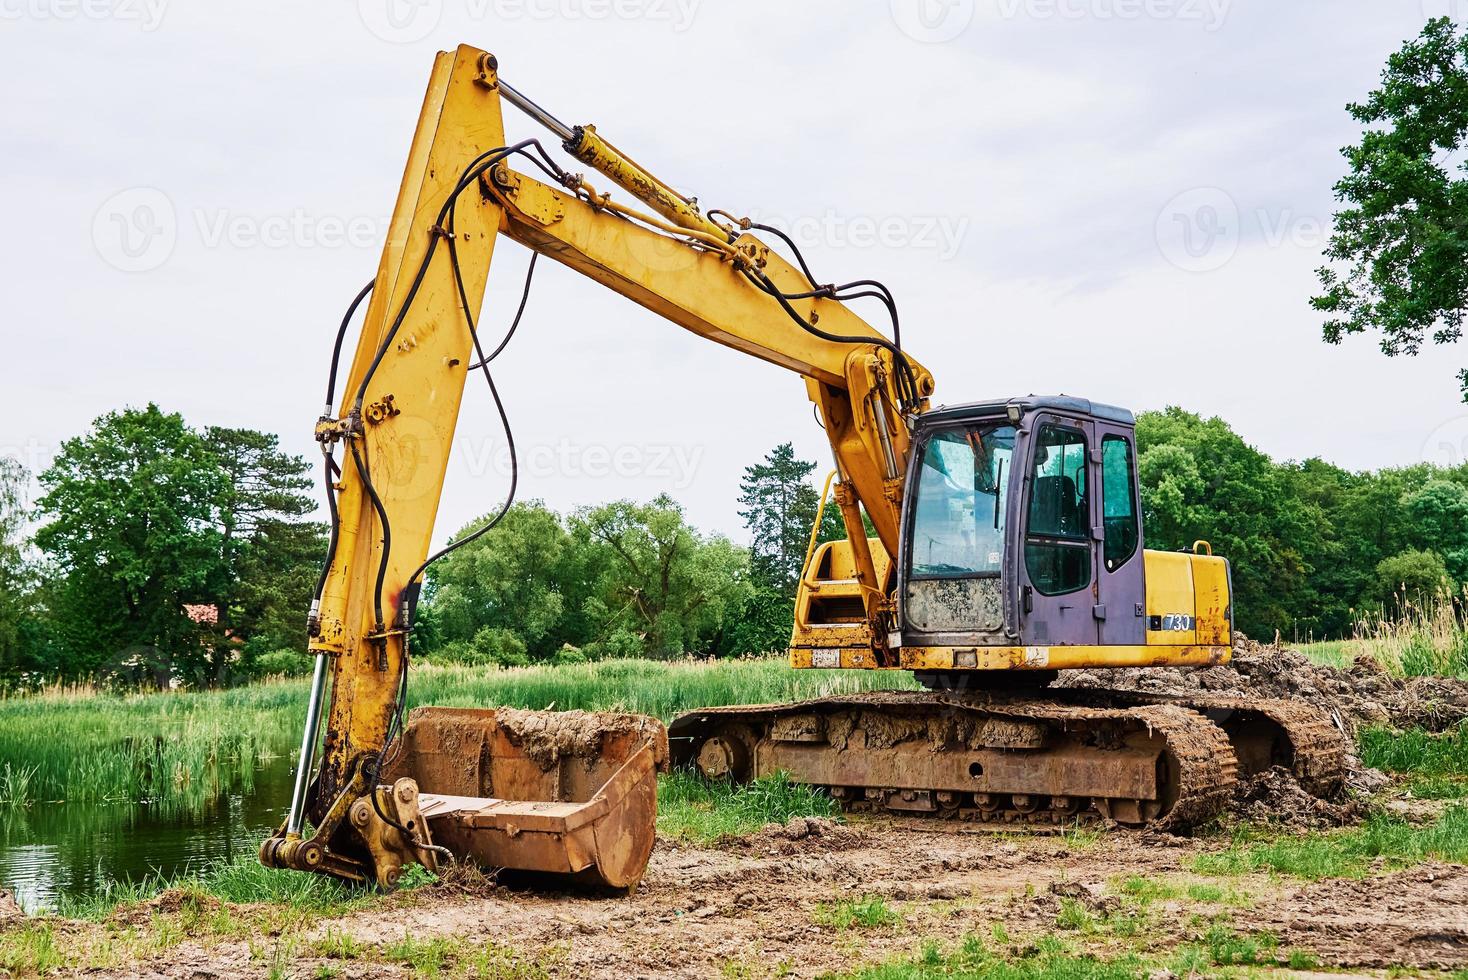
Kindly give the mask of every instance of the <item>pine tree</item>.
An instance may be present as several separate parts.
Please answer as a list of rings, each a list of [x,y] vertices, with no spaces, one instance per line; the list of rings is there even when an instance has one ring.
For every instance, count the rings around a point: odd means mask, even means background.
[[[818,492],[806,481],[817,464],[796,458],[792,444],[787,442],[774,448],[761,463],[747,467],[741,482],[740,513],[751,536],[751,564],[755,585],[776,591],[787,598],[794,597],[818,504]]]

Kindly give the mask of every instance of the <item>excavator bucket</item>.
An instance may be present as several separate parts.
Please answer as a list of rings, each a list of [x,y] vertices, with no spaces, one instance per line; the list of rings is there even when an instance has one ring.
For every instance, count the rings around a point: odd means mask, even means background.
[[[418,784],[420,810],[435,844],[484,867],[558,875],[576,883],[620,891],[632,890],[640,881],[653,846],[656,815],[656,773],[668,765],[666,728],[656,719],[632,714],[427,707],[413,710],[399,744],[385,753],[392,761],[385,782],[408,776]]]

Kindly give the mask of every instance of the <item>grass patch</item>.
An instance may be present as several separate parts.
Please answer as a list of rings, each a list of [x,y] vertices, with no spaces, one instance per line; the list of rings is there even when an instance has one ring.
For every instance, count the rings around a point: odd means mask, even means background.
[[[1148,976],[1147,965],[1135,954],[1107,959],[1071,952],[1064,942],[1052,936],[1043,937],[1028,953],[1013,956],[991,951],[978,936],[969,936],[955,946],[946,948],[936,942],[927,942],[917,958],[897,960],[837,976],[842,980],[940,980],[944,978],[971,977],[989,980],[1133,980]]]
[[[1239,934],[1221,925],[1214,925],[1204,938],[1212,963],[1221,966],[1244,965],[1272,965],[1278,961],[1278,940],[1273,934],[1266,932],[1255,934]]]
[[[707,843],[726,837],[753,833],[768,823],[784,823],[794,816],[832,818],[839,812],[839,807],[830,797],[808,786],[788,784],[783,774],[776,773],[743,785],[708,780],[690,770],[676,770],[659,778],[657,830],[673,838]]]
[[[326,876],[264,867],[252,856],[241,857],[231,862],[221,862],[202,871],[173,877],[151,876],[130,883],[108,882],[102,889],[82,898],[61,898],[54,911],[63,917],[96,921],[107,918],[122,906],[144,903],[170,888],[185,892],[179,909],[189,927],[190,896],[209,898],[236,905],[267,903],[293,911],[324,915],[339,914],[370,902],[370,893]]]
[[[21,977],[43,975],[66,965],[66,958],[59,944],[53,928],[49,923],[35,923],[0,933],[0,971],[3,975]]]
[[[1056,918],[1056,924],[1058,928],[1069,930],[1088,931],[1093,927],[1093,920],[1089,909],[1081,902],[1072,898],[1060,898],[1060,911]]]
[[[161,816],[197,814],[226,792],[248,792],[262,760],[294,751],[308,688],[306,680],[267,681],[225,691],[116,694],[87,688],[52,689],[38,694],[0,696],[0,809],[53,801],[150,803]],[[880,671],[795,671],[784,658],[715,661],[610,660],[586,664],[490,670],[479,667],[414,664],[410,681],[410,704],[631,711],[668,720],[684,711],[709,705],[766,703],[916,684],[908,673]]]
[[[1468,720],[1444,734],[1436,735],[1419,728],[1403,731],[1380,727],[1365,728],[1357,735],[1363,764],[1393,772],[1437,777],[1452,776],[1468,776]]]
[[[856,928],[865,929],[881,928],[896,925],[902,921],[901,916],[895,911],[878,895],[856,900],[846,900],[833,903],[821,903],[816,909],[815,920],[818,925],[843,931]]]
[[[226,792],[249,791],[262,760],[288,750],[304,696],[299,685],[267,683],[241,690],[200,694],[165,693],[125,695],[65,692],[0,698],[0,758],[8,760],[0,769],[0,806],[13,807],[53,801],[95,804],[118,802],[149,802],[160,816],[196,813]]]
[[[1228,850],[1196,857],[1194,866],[1200,873],[1229,875],[1266,871],[1312,880],[1330,877],[1365,877],[1377,858],[1384,858],[1389,867],[1405,867],[1431,858],[1460,863],[1468,859],[1468,806],[1452,806],[1431,826],[1418,826],[1394,817],[1374,816],[1360,827],[1298,838],[1250,839],[1247,832],[1238,835]]]
[[[1157,878],[1143,878],[1139,876],[1130,876],[1120,881],[1117,889],[1122,894],[1144,905],[1149,904],[1154,901],[1178,898],[1180,893],[1178,887],[1167,881]]]
[[[1468,779],[1459,779],[1440,777],[1424,777],[1411,780],[1406,786],[1410,795],[1419,800],[1455,800],[1468,798]]]
[[[1195,883],[1187,887],[1186,892],[1188,898],[1194,901],[1211,904],[1217,904],[1225,901],[1227,894],[1222,886],[1212,883]]]

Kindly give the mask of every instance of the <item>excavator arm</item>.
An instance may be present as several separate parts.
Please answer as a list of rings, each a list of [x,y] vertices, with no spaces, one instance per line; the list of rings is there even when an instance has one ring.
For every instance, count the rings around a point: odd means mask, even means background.
[[[396,795],[377,785],[392,768],[394,745],[410,739],[402,729],[408,640],[466,379],[481,370],[492,387],[478,328],[487,273],[500,235],[574,269],[687,330],[802,375],[830,440],[839,478],[837,492],[874,647],[885,637],[911,419],[926,408],[933,376],[839,300],[839,289],[815,282],[735,220],[717,221],[587,127],[567,127],[500,79],[493,55],[463,46],[437,56],[355,352],[340,390],[331,390],[315,433],[327,460],[333,529],[329,559],[310,618],[311,648],[318,659],[290,814],[280,832],[261,849],[267,863],[360,878],[410,860],[429,861],[439,848],[409,829],[425,822],[411,803],[395,818]],[[506,143],[502,108],[509,100],[559,136],[564,150],[635,199],[624,201],[559,166],[537,141]],[[315,781],[310,781],[327,677],[331,682],[321,762]],[[862,522],[868,515],[884,555],[874,556]],[[308,815],[318,833],[303,837]]]

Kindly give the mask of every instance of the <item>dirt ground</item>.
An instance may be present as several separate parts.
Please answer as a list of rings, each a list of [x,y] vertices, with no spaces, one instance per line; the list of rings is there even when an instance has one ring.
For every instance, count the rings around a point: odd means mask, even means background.
[[[482,883],[465,887],[441,884],[401,894],[340,919],[317,923],[292,938],[189,938],[141,961],[85,971],[89,976],[227,979],[267,975],[365,977],[414,975],[411,966],[361,954],[356,959],[323,955],[330,946],[383,949],[407,935],[423,943],[442,936],[461,950],[496,950],[507,976],[695,978],[726,976],[814,976],[918,954],[924,939],[950,944],[970,933],[990,938],[1001,923],[1015,956],[1057,928],[1064,895],[1102,916],[1122,906],[1122,883],[1131,876],[1180,886],[1201,881],[1190,869],[1197,853],[1224,845],[1159,835],[1115,834],[1098,837],[1005,836],[948,825],[880,822],[844,827],[819,822],[767,831],[728,845],[705,848],[660,841],[643,885],[632,898],[612,899],[518,891]],[[1143,948],[1164,954],[1219,921],[1242,933],[1269,929],[1286,949],[1308,950],[1321,967],[1376,975],[1389,966],[1448,971],[1468,967],[1468,867],[1428,864],[1364,880],[1287,881],[1258,876],[1225,879],[1230,897],[1205,902],[1172,895],[1145,914]],[[821,914],[832,902],[880,895],[899,920],[876,928],[841,927]],[[1084,949],[1105,956],[1107,940],[1071,933]],[[131,922],[168,912],[165,907],[131,911]]]
[[[483,974],[506,977],[626,978],[813,977],[916,956],[932,941],[950,948],[967,935],[980,935],[995,952],[1023,958],[1045,937],[1062,937],[1068,949],[1107,958],[1129,952],[1163,963],[1180,947],[1208,944],[1208,936],[1273,936],[1281,955],[1297,951],[1301,972],[1380,976],[1468,969],[1468,867],[1427,862],[1399,871],[1380,866],[1362,879],[1303,880],[1258,874],[1209,878],[1194,871],[1198,855],[1228,847],[1227,831],[1192,839],[1147,833],[1001,834],[969,825],[868,818],[845,824],[795,818],[790,824],[712,846],[691,846],[659,837],[644,883],[633,897],[614,899],[529,891],[466,876],[402,892],[338,919],[294,920],[266,907],[219,909],[183,922],[176,895],[123,911],[104,924],[57,923],[58,942],[96,947],[127,936],[125,955],[91,957],[86,976],[222,980],[269,975],[308,978]],[[1345,738],[1361,725],[1383,722],[1440,729],[1468,714],[1468,683],[1395,679],[1364,663],[1345,671],[1315,667],[1299,654],[1244,643],[1231,666],[1190,671],[1109,672],[1106,685],[1181,692],[1191,690],[1308,700],[1332,715]],[[1278,769],[1240,788],[1232,819],[1283,824],[1305,834],[1361,819],[1360,798],[1381,791],[1388,778],[1353,762],[1350,794],[1340,800],[1316,801]],[[842,903],[881,898],[881,922],[856,924],[832,914]],[[171,924],[174,937],[150,948],[146,938]],[[0,930],[26,926],[0,911]],[[1079,686],[1096,682],[1079,672],[1066,680]]]

